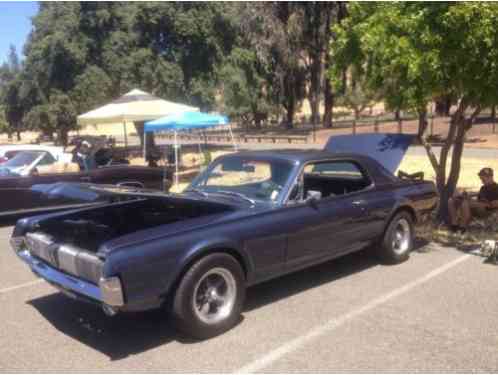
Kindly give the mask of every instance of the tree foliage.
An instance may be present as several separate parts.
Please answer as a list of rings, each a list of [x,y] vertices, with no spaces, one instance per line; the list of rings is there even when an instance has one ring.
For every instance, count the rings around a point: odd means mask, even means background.
[[[332,83],[340,84],[343,69],[353,69],[361,75],[370,88],[381,93],[387,104],[394,108],[410,108],[419,113],[419,138],[426,148],[436,174],[437,185],[442,199],[441,215],[446,213],[445,203],[455,190],[459,175],[464,138],[482,108],[496,102],[497,91],[495,87],[498,80],[498,5],[494,3],[352,3],[349,9],[349,18],[334,30],[337,36],[329,51],[336,63],[330,72]],[[425,140],[427,104],[432,98],[445,97],[454,97],[457,107],[451,118],[448,136],[437,159]],[[451,155],[451,162],[448,174],[447,163]]]

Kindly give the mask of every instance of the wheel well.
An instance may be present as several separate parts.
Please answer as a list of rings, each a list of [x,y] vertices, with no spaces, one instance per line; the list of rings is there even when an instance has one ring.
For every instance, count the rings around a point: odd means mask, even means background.
[[[405,205],[397,208],[391,217],[391,219],[396,215],[399,213],[403,211],[408,212],[411,216],[414,224],[416,223],[417,219],[416,214],[413,208],[409,206]]]
[[[208,250],[203,251],[195,256],[185,265],[180,273],[173,283],[169,291],[169,297],[171,297],[178,287],[179,284],[185,274],[192,266],[195,263],[201,259],[209,255],[217,253],[222,253],[227,254],[233,257],[239,263],[242,268],[244,275],[247,281],[248,271],[247,266],[243,258],[236,250],[229,248],[213,248]],[[172,300],[172,298],[167,298],[167,300]]]

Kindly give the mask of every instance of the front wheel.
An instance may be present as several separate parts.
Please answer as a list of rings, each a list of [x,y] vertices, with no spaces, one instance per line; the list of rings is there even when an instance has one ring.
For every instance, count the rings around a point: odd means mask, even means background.
[[[413,247],[413,220],[411,215],[407,211],[402,211],[394,216],[392,220],[389,223],[386,229],[379,249],[378,254],[383,261],[390,263],[400,263],[408,259],[410,253]]]
[[[173,301],[173,314],[179,329],[188,335],[200,339],[204,339],[215,336],[228,330],[236,324],[241,313],[245,296],[244,273],[238,261],[228,254],[216,253],[202,258],[189,269],[180,282]]]

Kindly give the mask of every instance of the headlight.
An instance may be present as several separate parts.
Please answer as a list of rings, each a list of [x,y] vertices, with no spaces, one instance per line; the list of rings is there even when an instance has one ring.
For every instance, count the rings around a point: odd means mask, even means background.
[[[24,246],[24,237],[22,236],[18,237],[11,237],[10,242],[10,244],[12,248],[15,252],[18,252],[22,250]]]
[[[119,277],[111,277],[109,278],[100,278],[99,285],[101,291],[102,297],[102,301],[111,306],[124,306],[124,300],[122,288],[121,283]]]

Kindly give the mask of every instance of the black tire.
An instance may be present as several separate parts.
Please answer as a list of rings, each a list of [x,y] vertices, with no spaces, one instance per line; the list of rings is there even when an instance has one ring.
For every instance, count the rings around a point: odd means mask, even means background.
[[[180,281],[173,300],[172,313],[178,329],[189,336],[198,339],[206,339],[220,334],[230,329],[238,323],[245,298],[245,279],[243,269],[237,260],[225,253],[215,253],[206,256],[193,264]],[[210,302],[203,302],[212,297],[212,296],[207,287],[214,281],[218,286],[214,292],[222,291],[225,285],[225,295],[215,293],[215,296],[223,297],[232,302],[219,306],[220,302],[216,299]],[[209,314],[214,309],[212,316],[217,317],[211,321],[207,321]],[[205,307],[207,303],[209,312],[203,312],[199,306]],[[217,308],[221,311],[217,316],[216,312]],[[235,295],[231,294],[235,287]]]
[[[406,211],[401,211],[394,216],[389,223],[386,229],[378,250],[378,255],[382,261],[392,264],[400,263],[407,260],[413,247],[413,220],[411,214]],[[403,241],[399,241],[399,233],[404,232],[408,231],[405,238],[403,236]]]

